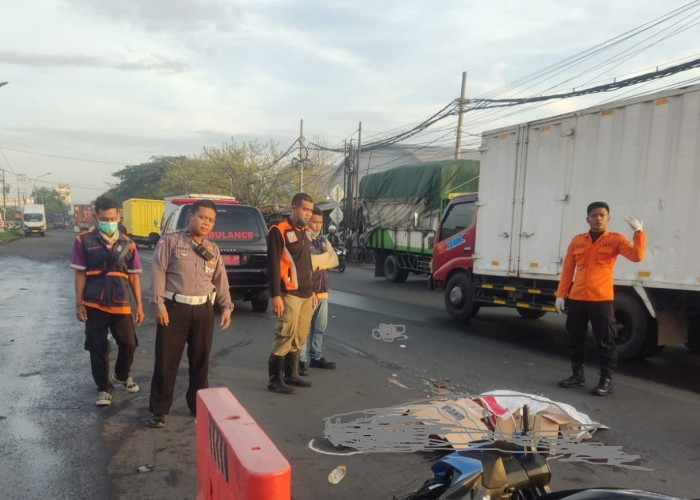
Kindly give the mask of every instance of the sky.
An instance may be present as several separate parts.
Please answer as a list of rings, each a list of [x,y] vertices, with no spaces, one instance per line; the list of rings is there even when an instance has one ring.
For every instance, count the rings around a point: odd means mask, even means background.
[[[50,187],[58,183],[70,184],[73,202],[89,202],[117,181],[111,173],[160,155],[193,155],[231,140],[273,139],[283,151],[299,136],[302,118],[306,137],[334,146],[353,135],[362,121],[363,141],[389,135],[427,118],[459,96],[463,71],[468,73],[467,98],[483,96],[501,88],[500,97],[525,96],[587,84],[604,83],[700,56],[700,2],[644,0],[582,0],[575,2],[543,0],[372,1],[338,2],[330,0],[133,0],[126,2],[110,0],[0,0],[0,82],[9,82],[0,88],[0,165],[15,197],[17,189],[29,193],[34,185]],[[506,91],[502,87],[687,5],[693,8],[674,18],[675,26],[651,39],[644,34],[630,40],[618,60],[596,69],[584,66]],[[491,120],[466,121],[466,134],[473,138],[484,130],[596,104],[611,97],[598,96],[561,101],[501,115]],[[697,68],[647,86],[647,90],[700,77]],[[444,125],[443,142],[455,141],[448,128],[456,126],[456,119]],[[600,62],[615,55],[614,49],[590,60]]]

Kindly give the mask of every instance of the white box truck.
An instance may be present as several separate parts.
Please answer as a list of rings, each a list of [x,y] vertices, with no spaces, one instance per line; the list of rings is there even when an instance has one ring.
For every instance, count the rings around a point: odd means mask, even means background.
[[[620,358],[643,357],[659,352],[660,346],[685,343],[694,351],[700,346],[700,127],[700,84],[651,94],[488,132],[482,134],[482,155],[478,196],[471,199],[477,209],[475,237],[463,245],[475,245],[470,263],[466,246],[460,254],[463,269],[443,267],[447,309],[453,316],[467,318],[474,315],[481,305],[497,305],[517,308],[526,317],[534,318],[553,310],[554,296],[569,242],[574,235],[587,231],[586,208],[591,201],[605,201],[611,206],[609,230],[622,233],[631,241],[632,231],[623,218],[628,214],[643,220],[647,238],[644,260],[637,264],[619,256],[615,268],[615,313],[618,324],[618,347]],[[447,256],[450,242],[435,243],[444,246]],[[455,199],[454,204],[471,201]]]
[[[33,234],[38,234],[43,237],[46,235],[47,223],[43,204],[30,204],[22,206],[22,224],[25,237],[30,236]]]

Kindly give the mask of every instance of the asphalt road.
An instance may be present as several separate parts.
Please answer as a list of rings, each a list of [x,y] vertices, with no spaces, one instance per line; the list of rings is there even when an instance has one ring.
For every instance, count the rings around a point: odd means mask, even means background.
[[[595,434],[594,440],[641,457],[633,463],[651,470],[550,460],[553,490],[596,485],[642,488],[688,498],[700,496],[700,483],[695,472],[700,462],[700,434],[696,423],[700,408],[700,359],[682,347],[669,347],[654,359],[623,363],[615,379],[615,394],[607,398],[592,397],[587,389],[563,390],[555,382],[568,373],[568,346],[561,317],[549,316],[539,320],[522,320],[513,310],[483,309],[471,323],[457,324],[446,318],[440,292],[428,290],[424,279],[411,277],[406,284],[393,284],[373,277],[370,267],[349,266],[344,274],[333,273],[329,322],[324,355],[339,364],[336,370],[311,370],[312,387],[289,397],[266,392],[267,362],[274,322],[272,314],[254,313],[248,303],[237,302],[231,329],[215,333],[211,364],[210,385],[229,387],[292,464],[292,498],[382,499],[417,488],[430,474],[431,457],[418,453],[377,453],[345,455],[324,445],[324,417],[439,397],[506,389],[542,395],[569,404],[610,428]],[[131,374],[143,390],[135,395],[117,390],[112,408],[96,409],[87,353],[82,348],[82,325],[74,319],[72,271],[66,266],[74,234],[69,231],[50,231],[46,238],[22,239],[0,246],[0,424],[0,483],[7,498],[43,498],[48,494],[64,498],[194,498],[197,488],[194,425],[184,400],[187,372],[187,360],[181,362],[173,408],[165,429],[149,429],[145,424],[156,327],[150,308],[145,322],[137,331],[139,346]],[[396,343],[373,339],[371,331],[381,323],[405,324],[407,338]],[[340,463],[347,466],[347,477],[336,486],[327,483],[327,474]],[[145,266],[144,295],[148,295],[151,250],[139,249]],[[588,372],[589,386],[597,378],[593,368]],[[153,470],[139,474],[142,464]]]

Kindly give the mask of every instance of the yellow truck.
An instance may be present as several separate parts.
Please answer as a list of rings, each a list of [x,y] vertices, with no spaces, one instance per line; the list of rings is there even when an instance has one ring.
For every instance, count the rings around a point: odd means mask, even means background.
[[[122,214],[123,218],[123,224],[126,228],[128,236],[138,243],[154,246],[157,242],[160,236],[160,226],[164,211],[164,200],[157,200],[132,198],[124,201]]]

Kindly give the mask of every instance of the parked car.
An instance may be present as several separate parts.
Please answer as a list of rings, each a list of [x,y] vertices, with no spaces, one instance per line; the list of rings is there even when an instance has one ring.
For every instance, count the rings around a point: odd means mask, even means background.
[[[268,309],[269,295],[267,280],[267,246],[266,241],[267,229],[261,212],[255,207],[240,204],[233,198],[221,199],[212,195],[183,195],[179,197],[170,197],[165,199],[165,213],[161,230],[163,234],[187,227],[189,214],[193,203],[198,199],[207,198],[215,202],[217,209],[216,223],[208,238],[217,244],[221,252],[221,257],[225,265],[232,299],[251,301],[254,312],[263,312]]]

